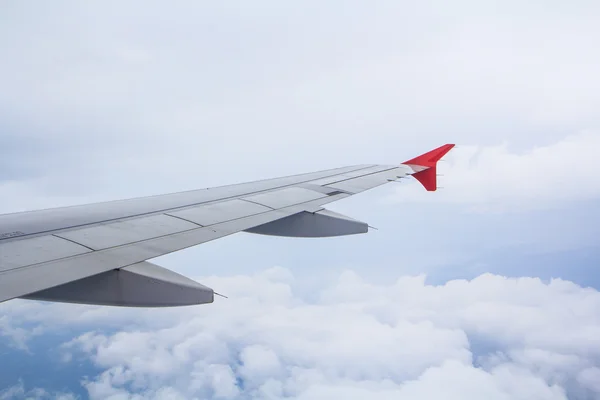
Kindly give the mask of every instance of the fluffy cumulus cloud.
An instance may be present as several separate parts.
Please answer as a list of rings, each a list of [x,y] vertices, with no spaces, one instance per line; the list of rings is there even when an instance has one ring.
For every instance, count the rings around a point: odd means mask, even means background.
[[[404,276],[387,284],[373,284],[350,270],[313,292],[298,290],[295,278],[285,269],[276,268],[252,276],[208,277],[202,281],[227,293],[230,299],[219,299],[212,305],[164,310],[141,310],[117,309],[106,315],[101,307],[15,302],[2,305],[7,314],[27,319],[29,324],[42,324],[51,329],[68,321],[71,326],[82,325],[87,332],[63,344],[60,350],[65,364],[89,359],[103,372],[81,380],[91,398],[129,399],[154,398],[276,399],[281,398],[312,399],[344,398],[353,399],[439,398],[452,399],[475,398],[504,399],[600,399],[598,380],[600,369],[600,293],[560,279],[544,282],[536,278],[510,279],[486,273],[472,280],[454,280],[438,286],[427,284],[425,276]],[[25,316],[21,313],[23,304],[39,311]],[[111,325],[119,328],[107,333],[105,327]],[[101,324],[103,331],[94,330]]]

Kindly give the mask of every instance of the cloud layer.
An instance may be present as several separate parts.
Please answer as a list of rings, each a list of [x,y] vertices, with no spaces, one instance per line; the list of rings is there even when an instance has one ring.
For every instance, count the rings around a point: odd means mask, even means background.
[[[229,300],[219,299],[213,305],[167,310],[142,310],[112,309],[112,313],[104,313],[106,308],[55,304],[45,305],[18,301],[2,305],[3,310],[21,323],[41,324],[52,330],[65,323],[88,331],[62,346],[63,363],[72,363],[88,358],[105,372],[82,380],[92,398],[169,398],[274,399],[278,398],[321,399],[336,397],[353,399],[382,398],[444,398],[537,399],[600,398],[598,379],[600,372],[600,293],[562,280],[543,282],[536,278],[511,279],[487,273],[472,280],[455,280],[439,286],[428,285],[424,276],[405,276],[385,285],[373,285],[349,270],[316,292],[298,292],[294,278],[287,269],[274,268],[253,276],[211,277],[201,280],[229,294]],[[94,330],[94,326],[122,326],[110,332]],[[30,312],[24,316],[22,306],[30,307]]]
[[[167,8],[160,2],[55,3],[51,6],[16,4],[0,12],[0,87],[0,213],[154,194],[225,184],[357,163],[396,163],[448,141],[461,145],[442,166],[444,190],[432,195],[413,182],[389,197],[392,202],[412,202],[409,207],[376,207],[374,192],[332,206],[394,234],[309,243],[250,237],[224,239],[180,254],[174,267],[207,273],[254,270],[283,262],[303,277],[278,268],[253,275],[202,279],[231,297],[210,306],[171,310],[126,310],[14,301],[0,305],[0,337],[19,351],[31,351],[30,342],[73,330],[78,336],[60,348],[60,358],[66,366],[89,360],[104,372],[82,379],[92,398],[143,398],[385,398],[600,399],[599,293],[561,280],[543,282],[535,278],[508,279],[494,274],[432,287],[423,276],[405,276],[388,284],[373,284],[351,272],[306,292],[298,282],[308,276],[316,282],[332,275],[334,262],[355,267],[372,279],[378,266],[396,276],[423,269],[423,258],[432,258],[437,266],[481,252],[482,268],[496,253],[511,254],[513,244],[549,251],[562,246],[595,245],[598,228],[589,223],[597,215],[599,126],[600,71],[598,1],[546,4],[511,1],[493,5],[469,1],[408,3],[386,0],[374,4],[355,1],[334,5],[269,1],[246,4],[180,2]],[[0,396],[49,396],[49,392],[15,385]],[[486,214],[462,213],[465,208]]]

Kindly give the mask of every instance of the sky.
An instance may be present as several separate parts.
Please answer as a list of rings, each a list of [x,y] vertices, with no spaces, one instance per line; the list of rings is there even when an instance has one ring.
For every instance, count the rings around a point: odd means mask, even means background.
[[[390,184],[327,206],[378,228],[364,235],[316,240],[267,237],[241,233],[153,260],[229,296],[212,304],[163,310],[98,307],[14,300],[0,304],[0,398],[123,399],[303,399],[432,399],[600,399],[600,280],[599,267],[600,169],[600,52],[600,4],[594,1],[411,1],[203,2],[111,1],[3,2],[0,14],[0,213],[5,213],[195,189],[363,163],[396,164],[448,142],[458,145],[439,165],[441,191],[428,193],[415,181]]]

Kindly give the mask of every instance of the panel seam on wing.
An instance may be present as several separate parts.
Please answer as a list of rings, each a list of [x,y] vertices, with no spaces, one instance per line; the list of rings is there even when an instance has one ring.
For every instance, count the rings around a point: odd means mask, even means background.
[[[321,185],[324,187],[334,184],[351,180],[363,178],[368,176],[377,174],[382,173],[393,170],[399,168],[396,166],[379,171],[377,171],[354,177],[350,177],[333,182],[328,183],[325,185]]]
[[[185,218],[179,216],[173,215],[169,213],[164,213],[163,215],[181,220],[187,222],[191,223],[199,227],[203,227],[205,226],[200,224]]]
[[[50,236],[53,236],[63,240],[70,242],[83,247],[93,252],[93,251],[97,251],[96,250],[90,247],[71,239],[63,237],[58,234],[54,234]],[[66,257],[64,258],[69,258],[67,257]]]
[[[272,210],[277,210],[277,209],[272,207],[265,204],[260,203],[255,201],[249,200],[247,198],[241,197],[238,199],[240,200],[257,205],[261,206],[266,207]],[[278,191],[276,190],[272,191],[274,192]]]
[[[202,202],[189,204],[178,207],[159,210],[129,216],[120,218],[116,218],[99,221],[91,223],[71,226],[53,230],[42,231],[24,235],[13,238],[0,239],[0,244],[13,242],[30,239],[35,237],[39,237],[47,235],[52,235],[65,231],[104,224],[129,220],[146,217],[147,216],[160,215],[169,212],[177,211],[198,206],[213,204],[228,200],[242,199],[242,196],[249,197],[258,194],[272,192],[286,188],[295,187],[301,184],[314,181],[315,179],[302,181],[287,185],[283,185],[279,187],[251,192],[239,195],[224,197],[217,200],[213,200]],[[348,172],[354,172],[373,167],[373,165],[367,165]],[[341,175],[339,174],[334,174],[329,176]]]
[[[167,237],[182,234],[189,233],[203,229],[209,229],[215,232],[214,227],[223,224],[229,223],[246,218],[252,217],[269,213],[278,213],[283,215],[282,218],[305,210],[294,212],[286,213],[284,209],[290,209],[294,207],[299,207],[305,204],[312,202],[316,200],[312,200],[275,210],[271,210],[251,215],[240,217],[210,225],[200,227],[186,230],[170,234],[161,235],[155,237],[128,243],[92,251],[77,255],[64,257],[10,269],[0,272],[0,277],[4,274],[23,269],[39,266],[45,264],[82,256],[86,255],[90,255],[94,253],[100,253],[119,248],[133,245]],[[327,199],[327,203],[336,200],[331,200],[332,197],[325,197],[317,200],[321,201]],[[232,234],[221,231],[227,235]],[[243,230],[238,231],[242,232]]]

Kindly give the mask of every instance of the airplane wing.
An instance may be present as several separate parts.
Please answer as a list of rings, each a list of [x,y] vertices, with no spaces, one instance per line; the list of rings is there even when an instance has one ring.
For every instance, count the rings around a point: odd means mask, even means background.
[[[399,165],[360,165],[240,184],[162,195],[67,207],[0,215],[0,302],[15,298],[102,305],[149,307],[177,306],[210,303],[215,299],[213,290],[190,279],[149,262],[153,258],[243,231],[259,234],[294,237],[324,237],[367,233],[368,224],[324,209],[324,205],[401,178],[413,176],[429,191],[436,191],[436,163],[455,146],[448,144]]]

